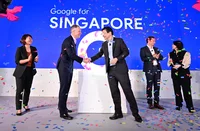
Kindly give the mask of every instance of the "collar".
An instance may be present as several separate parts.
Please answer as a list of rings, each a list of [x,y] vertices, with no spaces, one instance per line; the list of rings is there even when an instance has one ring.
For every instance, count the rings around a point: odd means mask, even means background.
[[[71,35],[73,39],[75,44],[76,44],[76,39],[72,36],[74,35]]]
[[[115,41],[114,42],[114,38],[113,36],[111,40],[108,40],[108,43],[114,43]]]
[[[147,47],[150,49],[153,49],[153,47],[151,48],[147,43]]]

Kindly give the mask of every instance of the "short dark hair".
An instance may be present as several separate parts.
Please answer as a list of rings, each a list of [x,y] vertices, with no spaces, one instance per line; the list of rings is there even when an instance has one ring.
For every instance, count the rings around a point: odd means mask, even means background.
[[[178,50],[182,50],[184,47],[183,43],[181,42],[183,41],[177,40],[175,41],[173,41],[173,43],[177,48]]]
[[[31,37],[31,38],[33,37],[29,34],[24,34],[21,39],[20,42],[21,43],[24,45],[27,43],[25,41],[27,37]]]
[[[106,30],[107,33],[111,32],[112,36],[114,34],[112,28],[110,27],[105,27],[101,30],[104,31],[102,30]]]
[[[148,43],[148,40],[155,39],[155,37],[153,36],[148,36],[148,38],[146,38],[146,43]]]

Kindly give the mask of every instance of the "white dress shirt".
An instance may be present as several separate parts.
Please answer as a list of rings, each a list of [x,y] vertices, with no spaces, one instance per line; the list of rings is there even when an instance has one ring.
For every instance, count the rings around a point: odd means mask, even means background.
[[[149,49],[152,55],[152,57],[155,53],[155,52],[154,48],[147,45],[147,46]],[[153,65],[156,66],[158,65],[158,63],[156,59],[154,60],[153,61]]]

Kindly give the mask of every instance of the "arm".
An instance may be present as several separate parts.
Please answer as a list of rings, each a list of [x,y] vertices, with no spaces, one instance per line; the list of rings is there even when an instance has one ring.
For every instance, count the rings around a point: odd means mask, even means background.
[[[123,40],[124,39],[120,39],[121,44],[120,47],[122,51],[122,54],[119,56],[117,58],[118,61],[125,59],[129,54],[129,51],[126,45]]]
[[[167,63],[168,67],[171,66],[173,67],[174,65],[172,59],[170,58],[170,54],[168,54],[168,62]]]
[[[102,47],[99,52],[95,55],[91,57],[91,62],[93,62],[101,57],[102,57],[103,53],[104,53]],[[102,46],[103,48],[103,45]]]
[[[63,48],[62,46],[63,52],[62,50],[63,54],[62,52],[63,56],[66,52],[68,56],[72,59],[80,63],[82,63],[83,60],[84,59],[76,55],[76,53],[73,48],[68,40],[64,40],[63,45],[62,44]]]
[[[183,59],[182,64],[182,68],[187,69],[189,66],[190,68],[191,60],[191,54],[188,52],[186,52]]]
[[[162,54],[161,54],[159,49],[155,47],[155,54],[152,56],[157,59],[155,60],[163,60],[163,58]],[[155,56],[154,57],[154,55],[155,55]]]

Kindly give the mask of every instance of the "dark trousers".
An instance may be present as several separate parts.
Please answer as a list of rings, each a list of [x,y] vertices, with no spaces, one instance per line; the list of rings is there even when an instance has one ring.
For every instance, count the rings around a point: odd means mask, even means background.
[[[132,112],[133,116],[137,116],[138,114],[138,109],[136,101],[133,93],[131,87],[131,85],[128,73],[126,73],[122,74],[117,72],[115,67],[116,66],[109,68],[108,76],[108,80],[110,88],[111,93],[113,100],[115,108],[115,113],[122,113],[121,106],[121,102],[120,91],[118,86],[118,82],[119,82],[122,88],[126,98],[130,105],[130,108]]]
[[[23,74],[21,78],[17,78],[16,76],[16,88],[17,86],[16,93],[16,110],[20,110],[22,106],[22,102],[23,102],[23,106],[27,106],[29,101],[30,91],[32,84],[33,79],[32,70],[34,70],[30,67],[26,67],[26,69]]]
[[[181,86],[182,88],[183,94],[186,104],[187,108],[189,108],[193,107],[192,97],[191,88],[191,80],[190,78],[186,76],[187,77],[179,78],[180,77],[174,78],[172,79],[174,88],[175,98],[176,102],[176,106],[178,106],[182,107],[183,97],[182,99]]]
[[[154,72],[149,73],[151,72],[147,72],[145,73],[147,84],[146,90],[147,96],[147,102],[148,104],[152,104],[152,93],[154,94],[154,104],[159,104],[159,99],[160,85],[160,81],[161,75],[160,71],[152,71]],[[152,92],[152,87],[154,84],[154,91]]]
[[[73,73],[73,72],[66,71],[58,69],[60,83],[59,98],[58,107],[61,115],[67,113],[67,104],[66,106],[68,95],[70,89]]]

